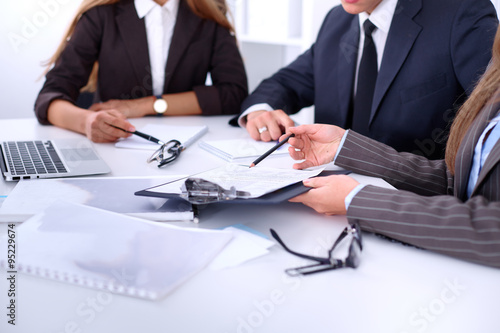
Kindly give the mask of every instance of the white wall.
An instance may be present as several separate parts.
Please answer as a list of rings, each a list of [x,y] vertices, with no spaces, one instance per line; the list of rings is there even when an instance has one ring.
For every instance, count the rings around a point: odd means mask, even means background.
[[[37,95],[43,83],[43,78],[38,80],[43,73],[41,63],[51,56],[58,44],[69,21],[80,2],[73,0],[24,0],[20,1],[8,0],[2,0],[4,9],[0,12],[0,60],[2,68],[0,79],[0,91],[1,101],[0,118],[25,118],[34,116],[33,107]]]
[[[43,82],[43,78],[38,80],[44,69],[40,64],[51,56],[59,42],[68,24],[80,2],[79,0],[2,0],[3,9],[0,13],[0,61],[1,65],[0,88],[1,103],[0,118],[25,118],[34,116],[33,109],[34,102]],[[312,41],[327,10],[340,0],[302,0],[316,2],[308,24],[307,19],[304,23],[303,34]],[[252,73],[259,72],[259,77],[253,78],[254,83],[258,81],[260,76],[264,78],[273,72],[282,63],[278,62],[260,70],[261,60],[247,59],[247,72]],[[250,57],[257,53],[255,47],[266,50],[266,46],[256,44],[251,47]],[[500,0],[492,0],[496,7],[500,9]],[[266,45],[271,52],[276,49]],[[283,63],[289,60],[284,58]]]

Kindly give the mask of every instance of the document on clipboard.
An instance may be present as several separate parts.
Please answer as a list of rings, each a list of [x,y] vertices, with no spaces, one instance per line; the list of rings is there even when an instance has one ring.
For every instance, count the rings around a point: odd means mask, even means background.
[[[205,204],[219,202],[241,202],[257,200],[263,204],[268,198],[273,204],[277,200],[282,201],[288,199],[283,190],[295,190],[290,198],[308,190],[302,184],[302,180],[316,176],[322,172],[324,168],[316,168],[307,170],[282,169],[265,167],[251,168],[243,165],[233,164],[228,164],[224,166],[154,187],[134,193],[140,196],[152,196],[169,198],[179,197],[194,204]],[[276,194],[277,190],[280,196],[264,197],[272,194]]]

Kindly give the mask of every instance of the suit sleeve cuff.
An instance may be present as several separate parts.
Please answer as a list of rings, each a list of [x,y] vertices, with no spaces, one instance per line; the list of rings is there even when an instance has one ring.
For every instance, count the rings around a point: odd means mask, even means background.
[[[346,197],[344,201],[345,203],[346,212],[348,210],[351,203],[353,199],[366,185],[367,184],[360,184],[354,188]]]
[[[271,111],[275,110],[268,104],[266,103],[259,103],[261,104],[256,104],[251,106],[244,111],[239,117],[238,119],[238,123],[240,127],[245,128],[247,123],[246,116],[251,113],[255,111],[263,111],[261,110],[267,111]]]
[[[335,162],[343,146],[347,136],[349,132],[349,130],[346,130],[342,138],[338,148],[335,156],[333,162]]]

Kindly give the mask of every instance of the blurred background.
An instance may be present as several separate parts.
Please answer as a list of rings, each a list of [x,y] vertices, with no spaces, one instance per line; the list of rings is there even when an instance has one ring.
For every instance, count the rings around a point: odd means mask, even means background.
[[[4,10],[0,11],[0,61],[2,68],[0,79],[1,104],[0,118],[25,118],[34,117],[33,106],[37,95],[44,81],[42,64],[53,54],[69,22],[81,2],[77,0],[34,0],[4,1]],[[237,30],[237,35],[249,78],[249,87],[251,92],[260,81],[291,61],[313,43],[325,15],[332,7],[339,4],[341,0],[228,0]],[[492,0],[498,11],[500,0]],[[311,113],[307,110],[302,113],[307,119]]]

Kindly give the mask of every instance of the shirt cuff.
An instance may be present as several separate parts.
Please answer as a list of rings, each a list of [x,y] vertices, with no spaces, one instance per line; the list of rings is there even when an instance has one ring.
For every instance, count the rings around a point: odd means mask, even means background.
[[[342,138],[333,161],[335,163],[336,160],[343,146],[346,139],[347,133],[348,135],[349,130],[346,130]]]
[[[244,111],[239,117],[238,119],[238,123],[240,127],[245,128],[247,123],[246,116],[251,113],[255,111],[260,111],[264,110],[265,111],[273,111],[274,109],[269,104],[265,103],[259,103],[261,104],[256,104],[251,106]]]
[[[347,195],[344,201],[346,210],[347,211],[351,203],[353,198],[367,185],[365,184],[359,184]]]

